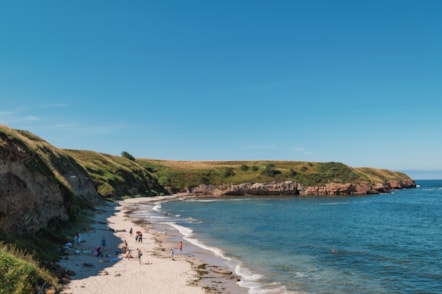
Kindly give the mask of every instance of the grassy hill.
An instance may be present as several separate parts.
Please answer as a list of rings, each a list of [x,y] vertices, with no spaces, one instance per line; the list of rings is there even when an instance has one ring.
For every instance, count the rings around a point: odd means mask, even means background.
[[[384,183],[391,180],[395,180],[399,181],[409,177],[405,174],[382,169],[368,168],[353,168],[338,162],[314,162],[292,161],[179,161],[148,159],[136,159],[143,166],[148,170],[157,178],[159,184],[174,192],[204,184],[214,184],[214,185],[280,181],[291,180],[307,186],[319,186],[330,182],[347,183]]]

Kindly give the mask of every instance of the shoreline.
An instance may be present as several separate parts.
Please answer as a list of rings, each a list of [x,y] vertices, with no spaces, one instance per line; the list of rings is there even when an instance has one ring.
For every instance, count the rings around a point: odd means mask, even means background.
[[[182,195],[169,196],[133,198],[114,203],[108,202],[99,207],[94,216],[94,222],[90,231],[79,232],[82,240],[78,246],[74,248],[67,249],[67,254],[58,264],[71,273],[71,280],[63,288],[62,294],[93,293],[173,293],[193,294],[200,293],[248,293],[248,289],[237,285],[238,277],[215,262],[215,257],[211,258],[210,254],[203,249],[186,242],[181,234],[170,225],[167,230],[167,234],[153,228],[158,224],[153,224],[134,215],[139,204],[153,204],[160,202],[183,199]],[[95,257],[92,252],[96,246],[100,246],[103,238],[107,241],[103,257]],[[126,241],[133,258],[126,258],[123,247]],[[143,235],[142,243],[135,241],[135,231],[141,231]],[[177,248],[180,241],[184,244],[183,253],[179,254]],[[142,251],[141,264],[137,257],[137,247]],[[128,231],[132,228],[134,233],[132,237]],[[176,253],[172,258],[171,249]]]

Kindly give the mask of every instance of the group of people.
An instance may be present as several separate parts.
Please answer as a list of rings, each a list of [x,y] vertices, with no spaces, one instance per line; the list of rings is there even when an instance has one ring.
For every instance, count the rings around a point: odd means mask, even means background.
[[[103,254],[102,248],[100,246],[96,246],[94,249],[93,254],[95,257],[101,257],[105,256]]]
[[[65,243],[63,247],[60,248],[61,251],[65,252],[66,250],[75,248],[79,246],[81,241],[81,236],[79,232],[77,232],[72,238],[69,242]]]
[[[125,251],[125,258],[133,258],[133,257],[130,250],[128,246],[127,240],[124,240],[124,244],[123,248]],[[136,233],[136,237],[135,238],[136,242],[142,243],[142,233],[141,231],[137,231]],[[141,250],[142,249],[137,248],[137,257],[139,261],[139,264],[141,264],[141,258],[143,254]],[[131,226],[129,233],[131,237],[133,233],[133,230]]]
[[[124,240],[123,251],[125,254],[125,258],[130,259],[128,258],[133,258],[135,257],[131,254],[131,250],[129,248],[127,240]],[[142,232],[138,230],[139,231],[136,231],[135,241],[139,243],[142,243],[142,239],[143,237]],[[183,242],[179,242],[177,250],[177,254],[182,254],[183,252]],[[136,248],[137,253],[137,257],[139,261],[140,265],[141,263],[141,258],[143,254],[141,250],[142,249]],[[172,259],[174,258],[174,254],[175,254],[173,247],[171,250],[171,255]],[[129,231],[130,236],[132,237],[133,233],[133,228],[131,227]],[[166,236],[167,234],[167,230],[165,234]]]
[[[65,244],[63,248],[63,250],[69,249],[72,248],[78,248],[81,242],[82,243],[86,242],[84,239],[83,241],[79,232],[78,232],[72,237],[72,241]],[[106,238],[103,236],[101,243],[101,246],[95,246],[92,252],[92,254],[96,257],[103,257],[104,255],[103,251],[106,250]],[[81,250],[75,250],[76,254],[80,254]],[[85,250],[82,252],[87,253],[85,252],[90,252],[89,250]]]
[[[94,248],[93,255],[97,257],[103,257],[104,255],[103,251],[107,250],[106,249],[106,246],[107,244],[105,236],[103,236],[101,242],[101,246],[97,246]]]
[[[96,245],[92,253],[96,257],[104,257],[104,251],[106,250],[107,242],[105,236],[103,236],[101,242],[101,246]],[[81,235],[78,231],[75,236],[71,239],[73,240],[66,245],[69,247],[74,247],[78,246],[81,242],[85,242],[81,239]],[[125,258],[135,258],[132,255],[128,245],[127,240],[124,240],[124,244],[122,247],[123,253],[125,254]],[[177,254],[183,254],[183,242],[179,242],[178,247],[174,249],[173,247],[171,250],[171,254],[173,260],[175,253],[175,249]],[[142,244],[143,235],[141,231],[137,230],[136,232],[135,241]],[[142,258],[143,254],[140,248],[136,248],[136,255],[140,265],[142,262]],[[133,229],[131,226],[129,233],[132,238],[133,233]],[[167,229],[165,232],[166,239],[167,237]]]
[[[101,246],[96,246],[93,251],[93,255],[97,257],[103,257],[104,255],[103,251],[105,251],[107,243],[104,235],[101,241]],[[125,254],[125,258],[133,258],[133,257],[129,248],[126,240],[124,240],[123,251]],[[79,245],[81,241],[81,235],[77,232],[72,241],[71,246],[75,247]],[[136,231],[135,242],[142,243],[143,233],[140,230]],[[183,248],[183,243],[179,242],[177,250],[177,254],[182,254]],[[141,258],[143,254],[141,250],[137,247],[137,257],[141,265]],[[173,260],[175,252],[173,248],[171,250],[171,256]],[[132,226],[129,231],[130,236],[134,235]],[[167,237],[167,229],[165,234]]]
[[[137,232],[136,230],[136,233],[135,240],[140,243],[142,243],[143,236],[142,232],[138,230]],[[129,231],[130,236],[132,236],[133,232],[133,228],[131,227]]]
[[[65,244],[65,248],[70,248],[79,246],[79,245],[81,241],[81,236],[79,232],[77,232],[72,238],[71,242],[69,242]]]

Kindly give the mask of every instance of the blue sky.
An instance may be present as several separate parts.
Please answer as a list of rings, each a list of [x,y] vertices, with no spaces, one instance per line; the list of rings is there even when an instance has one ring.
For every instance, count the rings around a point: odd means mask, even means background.
[[[442,37],[442,1],[322,1],[318,0],[266,1],[107,1],[5,1],[0,4],[0,123],[15,128],[29,130],[59,148],[84,149],[119,155],[124,150],[137,157],[179,160],[262,160],[338,161],[355,167],[364,166],[410,171],[410,175],[417,176],[416,170],[442,171]]]

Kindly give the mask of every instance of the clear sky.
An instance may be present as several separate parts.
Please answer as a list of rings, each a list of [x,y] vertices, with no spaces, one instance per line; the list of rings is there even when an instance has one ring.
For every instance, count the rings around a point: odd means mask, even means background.
[[[0,122],[13,128],[29,130],[59,148],[83,149],[118,155],[124,150],[136,157],[178,160],[262,160],[338,161],[356,167],[363,166],[402,170],[442,170],[442,0],[392,0],[348,1],[311,0],[269,1],[210,1],[206,0],[148,1],[13,1],[0,2]]]

